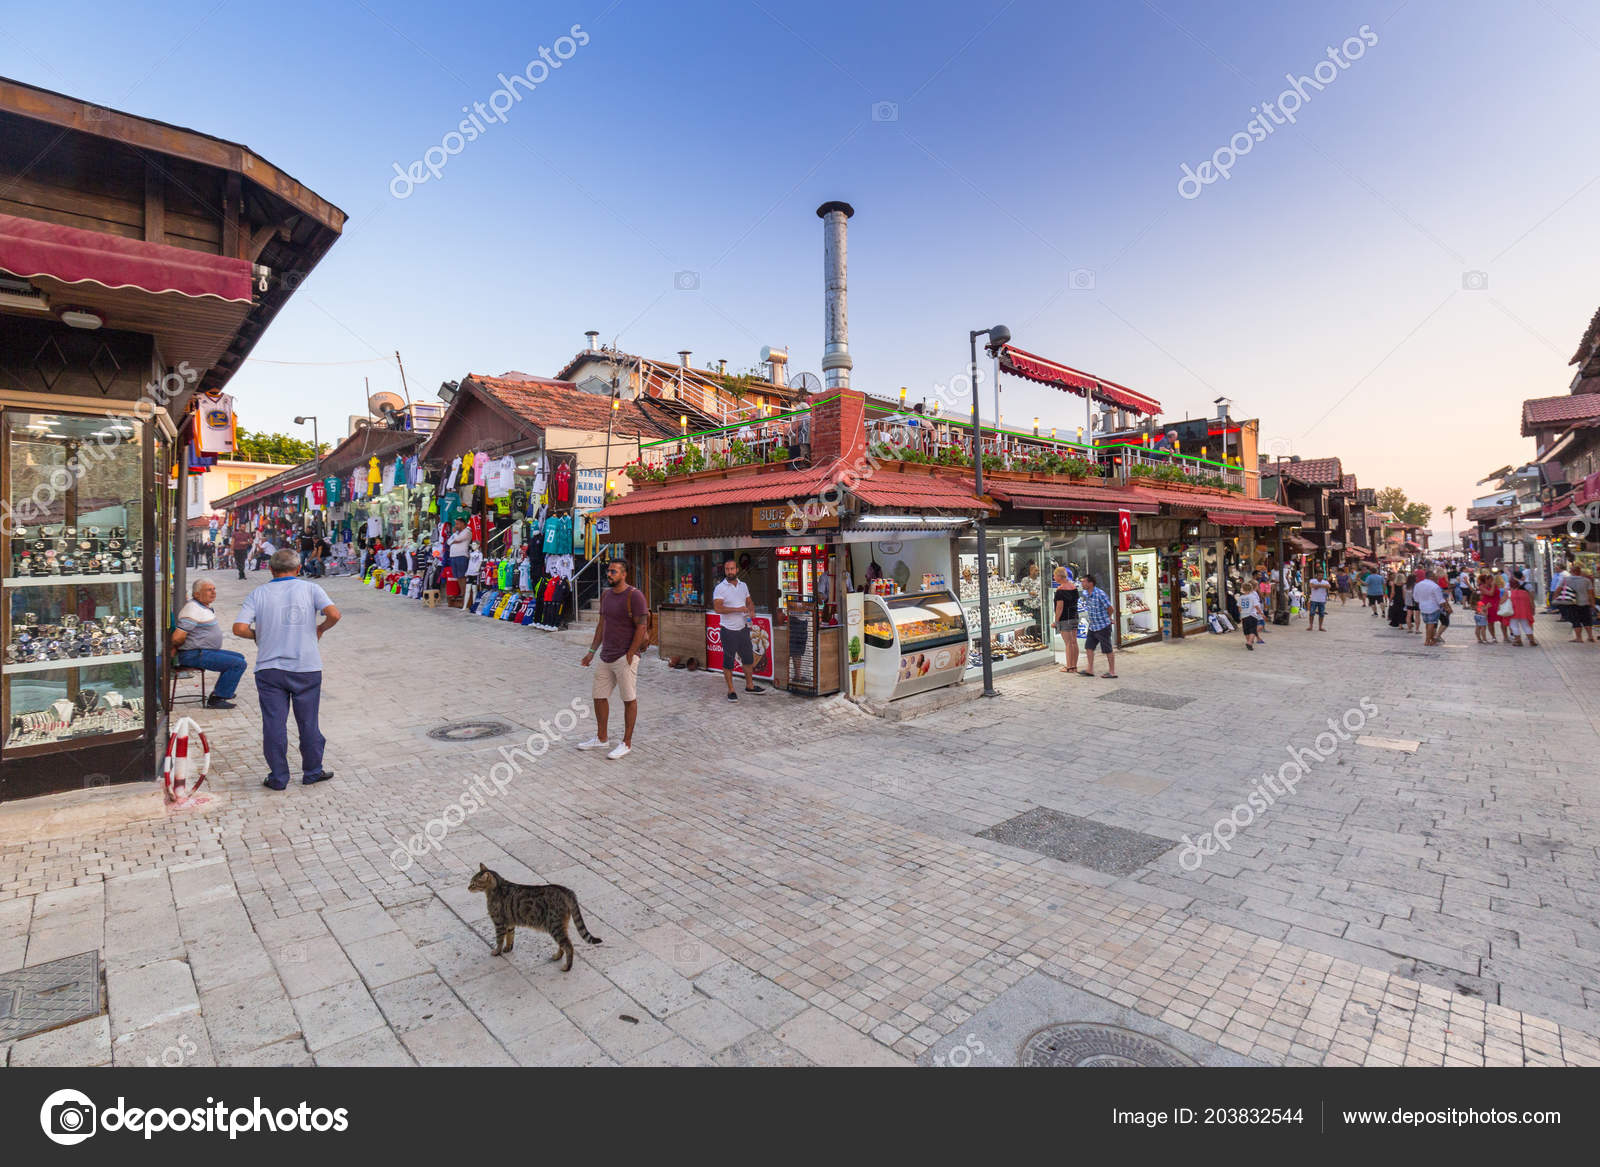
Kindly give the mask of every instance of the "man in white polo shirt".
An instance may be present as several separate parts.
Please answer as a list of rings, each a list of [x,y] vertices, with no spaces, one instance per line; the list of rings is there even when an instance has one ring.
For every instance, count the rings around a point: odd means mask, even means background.
[[[725,578],[713,590],[713,607],[721,618],[720,631],[723,656],[723,670],[729,701],[738,699],[732,681],[735,658],[742,661],[746,693],[759,694],[766,691],[755,684],[752,673],[755,657],[747,620],[754,615],[754,604],[747,585],[738,578],[738,563],[730,558],[724,565]]]

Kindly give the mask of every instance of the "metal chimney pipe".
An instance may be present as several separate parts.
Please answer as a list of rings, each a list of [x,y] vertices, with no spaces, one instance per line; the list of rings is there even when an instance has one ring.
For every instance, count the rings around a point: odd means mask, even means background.
[[[830,201],[821,205],[816,213],[824,222],[825,334],[824,354],[821,363],[825,386],[829,389],[848,388],[853,364],[848,349],[847,278],[847,220],[855,213],[849,204],[841,201]]]
[[[596,330],[589,330],[584,333],[587,339],[587,351],[596,351],[598,347],[597,342],[597,338],[600,333]]]
[[[727,359],[723,358],[719,358],[717,364],[717,370],[719,374],[726,374]]]
[[[680,366],[687,368],[692,350],[679,350],[678,354],[680,358]]]

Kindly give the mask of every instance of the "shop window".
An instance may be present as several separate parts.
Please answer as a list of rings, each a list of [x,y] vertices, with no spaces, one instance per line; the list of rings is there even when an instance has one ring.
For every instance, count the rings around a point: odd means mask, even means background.
[[[658,554],[654,562],[650,599],[653,607],[659,607],[664,604],[679,605],[708,606],[710,601],[706,583],[705,555],[699,553]]]
[[[142,502],[145,472],[141,423],[133,419],[7,412],[3,424],[8,468],[3,496],[10,520],[0,532],[5,573],[0,690],[8,750],[144,729],[144,539]]]

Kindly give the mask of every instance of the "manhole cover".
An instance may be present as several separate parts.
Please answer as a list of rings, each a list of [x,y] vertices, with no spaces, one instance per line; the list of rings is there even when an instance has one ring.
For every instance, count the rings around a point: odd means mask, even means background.
[[[1192,1067],[1197,1063],[1174,1048],[1140,1033],[1118,1026],[1088,1023],[1059,1023],[1040,1029],[1028,1038],[1020,1051],[1018,1065],[1029,1067]]]
[[[1171,841],[1041,807],[1037,807],[976,834],[981,837],[1108,874],[1119,876],[1129,875],[1176,845]]]
[[[1194,697],[1188,697],[1162,693],[1122,689],[1101,695],[1098,700],[1169,710],[1175,710],[1193,701]]]
[[[431,739],[449,742],[466,742],[498,737],[511,731],[511,725],[498,721],[471,721],[448,724],[429,731],[428,735]]]
[[[98,953],[92,951],[0,974],[0,1042],[8,1042],[98,1015],[101,1011],[100,979]]]

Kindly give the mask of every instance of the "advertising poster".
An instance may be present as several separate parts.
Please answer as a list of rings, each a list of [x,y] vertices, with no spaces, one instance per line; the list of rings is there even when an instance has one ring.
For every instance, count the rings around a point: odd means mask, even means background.
[[[758,615],[748,619],[752,643],[756,658],[753,673],[753,677],[770,681],[774,678],[772,621],[770,616]],[[709,671],[718,672],[724,667],[720,626],[722,617],[716,613],[706,613],[706,666]],[[742,665],[736,665],[736,672],[742,673]]]

